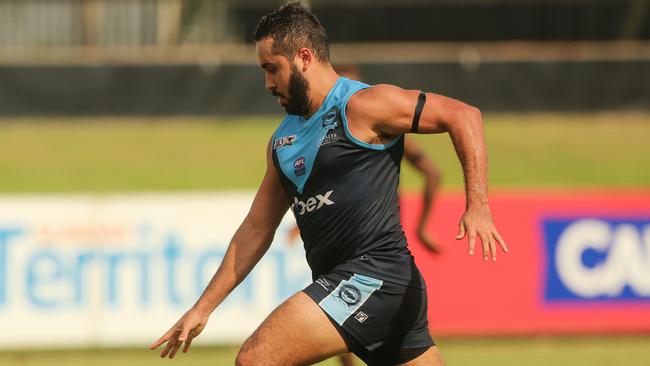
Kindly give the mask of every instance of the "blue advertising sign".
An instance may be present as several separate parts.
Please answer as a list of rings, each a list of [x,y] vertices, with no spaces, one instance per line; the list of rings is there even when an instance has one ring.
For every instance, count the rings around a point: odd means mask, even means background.
[[[545,218],[543,222],[544,241],[547,259],[544,298],[547,302],[564,301],[612,302],[617,301],[650,301],[650,218]]]

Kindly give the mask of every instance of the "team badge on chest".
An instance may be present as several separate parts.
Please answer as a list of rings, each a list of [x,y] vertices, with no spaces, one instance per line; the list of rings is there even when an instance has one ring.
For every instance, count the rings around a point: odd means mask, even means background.
[[[337,106],[333,106],[325,112],[322,117],[322,127],[325,128],[333,128],[337,126],[338,118],[338,110]]]

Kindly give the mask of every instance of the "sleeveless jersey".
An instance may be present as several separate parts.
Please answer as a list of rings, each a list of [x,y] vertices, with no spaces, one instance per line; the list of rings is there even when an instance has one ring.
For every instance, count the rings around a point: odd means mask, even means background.
[[[400,164],[403,152],[403,135],[385,145],[368,144],[355,138],[348,129],[345,111],[348,100],[355,93],[370,86],[341,76],[337,81],[316,113],[306,120],[300,116],[288,115],[274,133],[272,141],[272,157],[283,187],[290,198],[290,203],[305,246],[307,261],[312,271],[314,279],[335,269],[344,269],[406,285],[413,283],[415,270],[412,257],[406,246],[406,239],[401,226],[398,195]]]

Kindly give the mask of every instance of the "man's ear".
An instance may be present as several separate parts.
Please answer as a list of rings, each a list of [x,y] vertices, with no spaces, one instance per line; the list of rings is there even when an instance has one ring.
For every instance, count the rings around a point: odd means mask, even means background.
[[[296,59],[299,63],[299,67],[302,71],[303,72],[307,71],[312,65],[314,60],[314,55],[312,51],[308,48],[302,47],[304,48],[299,49],[299,50],[296,55]]]

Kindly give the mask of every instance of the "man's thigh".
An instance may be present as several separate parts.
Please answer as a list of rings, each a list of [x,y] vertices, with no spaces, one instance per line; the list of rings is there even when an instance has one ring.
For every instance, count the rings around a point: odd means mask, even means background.
[[[237,357],[237,365],[300,365],[311,364],[348,351],[344,340],[318,305],[303,292],[299,292],[286,301],[270,314],[254,333],[244,342]]]
[[[437,346],[432,346],[426,351],[422,354],[416,358],[408,362],[401,364],[401,366],[442,366],[446,365],[439,350]]]

